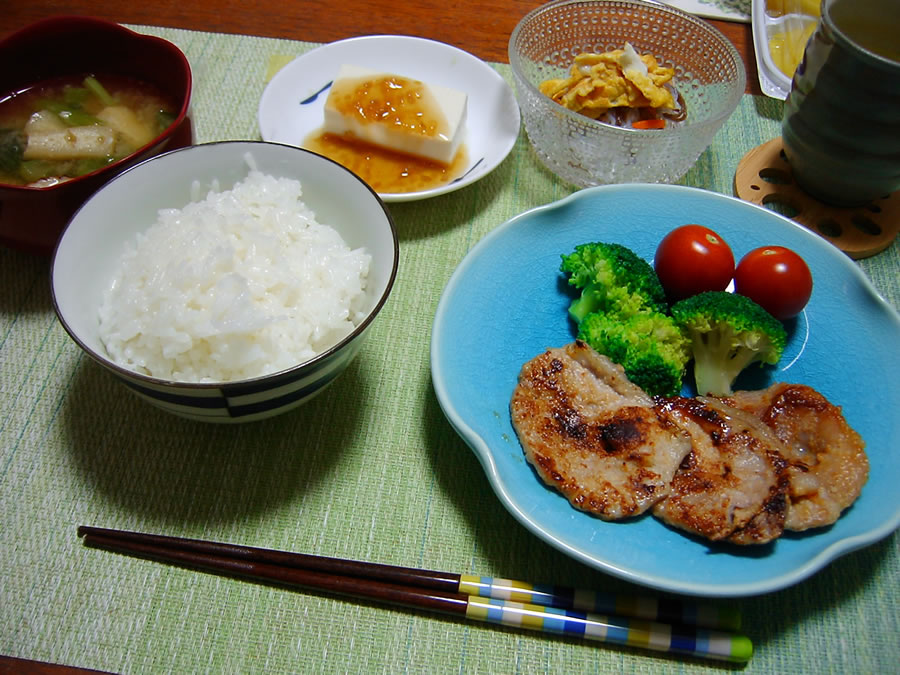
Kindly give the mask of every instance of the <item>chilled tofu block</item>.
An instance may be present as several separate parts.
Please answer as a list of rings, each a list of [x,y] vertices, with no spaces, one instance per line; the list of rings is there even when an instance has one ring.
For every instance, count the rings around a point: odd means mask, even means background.
[[[353,65],[343,65],[331,88],[324,107],[324,131],[403,153],[421,157],[449,165],[456,154],[463,139],[467,110],[467,95],[456,90],[389,73],[380,72]]]

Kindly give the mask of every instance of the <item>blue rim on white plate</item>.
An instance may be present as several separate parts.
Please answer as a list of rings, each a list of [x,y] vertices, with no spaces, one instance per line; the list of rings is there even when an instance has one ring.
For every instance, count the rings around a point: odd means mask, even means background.
[[[447,44],[427,39],[407,36],[375,35],[348,39],[326,44],[298,57],[279,71],[268,84],[260,100],[258,118],[262,140],[300,146],[309,134],[322,127],[324,103],[329,88],[342,64],[356,65],[404,76],[466,92],[468,96],[465,144],[469,155],[469,165],[461,177],[445,185],[431,189],[407,193],[378,193],[385,202],[413,201],[448,193],[462,188],[484,177],[499,165],[512,149],[519,134],[520,114],[512,89],[499,73],[486,63],[469,53]]]
[[[707,597],[739,597],[779,590],[811,576],[837,557],[885,538],[900,525],[900,453],[896,453],[896,438],[900,437],[900,416],[893,414],[900,403],[900,367],[895,350],[900,341],[900,318],[847,255],[802,226],[758,206],[712,192],[683,186],[630,184],[587,188],[555,203],[529,210],[494,229],[467,254],[446,285],[434,319],[431,348],[432,383],[447,419],[475,453],[500,501],[524,526],[542,540],[586,564],[626,580],[661,590]],[[802,314],[788,324],[791,339],[780,365],[738,380],[739,388],[757,388],[778,380],[810,385],[843,409],[845,417],[866,441],[871,473],[858,501],[832,526],[807,533],[786,533],[772,544],[756,548],[714,544],[684,534],[647,515],[625,522],[606,522],[571,507],[559,493],[545,486],[528,464],[510,422],[509,401],[522,365],[548,348],[562,346],[575,338],[565,311],[573,297],[559,270],[560,255],[587,241],[612,241],[626,245],[650,261],[661,238],[675,226],[699,222],[717,231],[730,244],[737,259],[750,250],[769,243],[788,246],[804,257],[814,276],[813,296]]]

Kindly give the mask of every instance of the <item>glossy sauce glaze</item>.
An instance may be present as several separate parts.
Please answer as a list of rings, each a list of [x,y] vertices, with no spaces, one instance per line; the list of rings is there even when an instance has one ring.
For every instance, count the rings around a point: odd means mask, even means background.
[[[333,159],[358,175],[378,193],[407,193],[431,189],[447,184],[461,175],[468,164],[468,158],[465,146],[461,147],[450,165],[385,149],[344,136],[326,133],[320,131],[307,138],[303,143],[303,147]]]
[[[446,164],[430,159],[389,149],[360,140],[353,135],[328,133],[320,129],[303,140],[303,147],[333,159],[358,175],[379,193],[407,193],[431,189],[447,184],[462,174],[469,163],[465,147],[461,146],[450,163]],[[372,78],[365,78],[345,84],[341,89],[332,92],[332,97],[339,112],[365,124],[389,125],[394,128],[402,128],[412,137],[432,138],[447,137],[452,133],[439,105],[423,83],[417,80],[392,75]]]

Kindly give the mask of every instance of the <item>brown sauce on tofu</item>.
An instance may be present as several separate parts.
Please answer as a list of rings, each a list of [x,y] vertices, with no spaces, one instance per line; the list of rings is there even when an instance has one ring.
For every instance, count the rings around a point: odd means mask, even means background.
[[[304,140],[303,147],[333,159],[355,173],[379,193],[408,193],[432,189],[447,184],[462,174],[469,162],[465,147],[460,147],[449,165],[427,158],[395,151],[361,141],[351,134],[339,135],[318,130]],[[364,124],[388,124],[395,128],[402,128],[412,135],[424,138],[450,136],[451,130],[439,106],[422,81],[392,75],[377,77],[365,77],[343,82],[329,94],[329,105],[343,115],[352,117]]]
[[[389,150],[350,138],[320,131],[307,138],[303,143],[303,147],[333,159],[355,173],[378,193],[408,193],[437,188],[450,182],[461,175],[469,163],[465,146],[460,148],[451,164],[447,165],[431,160]]]

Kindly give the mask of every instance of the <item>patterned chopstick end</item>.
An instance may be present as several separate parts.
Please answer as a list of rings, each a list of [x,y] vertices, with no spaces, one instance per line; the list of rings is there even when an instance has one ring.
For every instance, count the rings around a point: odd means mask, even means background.
[[[692,627],[672,625],[632,618],[615,617],[516,602],[470,596],[465,616],[471,619],[509,626],[579,637],[606,643],[739,663],[747,662],[753,654],[752,642],[746,636]]]
[[[741,626],[741,613],[734,608],[692,604],[675,599],[631,596],[562,586],[529,583],[510,579],[462,574],[459,581],[459,591],[471,596],[488,597],[525,603],[579,610],[591,613],[619,615],[666,623],[675,623],[727,631],[738,631]]]

